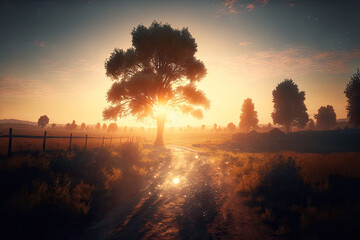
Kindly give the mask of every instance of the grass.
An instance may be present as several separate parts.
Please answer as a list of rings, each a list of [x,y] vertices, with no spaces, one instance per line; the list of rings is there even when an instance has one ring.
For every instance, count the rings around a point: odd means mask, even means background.
[[[140,145],[132,143],[123,143],[112,152],[102,148],[97,148],[87,151],[77,148],[70,152],[62,150],[53,150],[45,152],[33,151],[25,151],[16,153],[10,158],[0,158],[0,190],[1,194],[0,221],[1,226],[0,239],[28,238],[51,239],[62,239],[77,238],[92,220],[99,219],[116,204],[118,204],[126,193],[129,197],[140,185],[142,180],[146,175],[150,164],[146,154],[151,154],[150,150],[144,155]]]
[[[360,178],[360,153],[352,153],[308,154],[291,152],[269,153],[237,153],[218,151],[217,155],[221,154],[224,161],[230,163],[230,167],[237,191],[246,202],[257,211],[262,221],[272,227],[276,234],[293,239],[354,239],[360,237],[360,231],[358,227],[358,222],[360,218]]]

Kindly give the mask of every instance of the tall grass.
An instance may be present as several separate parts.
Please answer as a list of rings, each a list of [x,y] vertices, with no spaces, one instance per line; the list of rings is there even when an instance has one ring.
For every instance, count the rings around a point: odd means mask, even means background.
[[[40,152],[26,151],[16,153],[10,158],[0,158],[0,184],[1,200],[0,209],[1,239],[30,238],[36,237],[42,239],[66,239],[79,237],[82,231],[90,221],[101,217],[116,204],[120,196],[125,195],[128,187],[123,185],[124,178],[133,178],[129,181],[135,183],[131,187],[136,189],[136,179],[142,178],[147,172],[146,167],[142,162],[143,154],[140,146],[133,143],[126,143],[111,151],[100,148],[95,148],[90,151],[83,151],[77,147],[71,152],[60,150],[49,151],[44,153]]]
[[[229,162],[233,177],[235,182],[236,190],[245,201],[256,210],[263,221],[273,227],[276,233],[292,239],[358,239],[360,235],[358,224],[360,217],[360,164],[360,153],[305,154],[292,152],[270,153],[243,153],[221,152],[224,161]]]

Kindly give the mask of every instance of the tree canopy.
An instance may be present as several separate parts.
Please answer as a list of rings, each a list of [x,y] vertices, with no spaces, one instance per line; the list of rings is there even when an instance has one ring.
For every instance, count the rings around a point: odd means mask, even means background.
[[[239,125],[240,129],[246,132],[250,131],[252,129],[256,129],[257,127],[258,122],[257,111],[255,111],[255,108],[254,103],[253,103],[251,98],[246,98],[243,103],[241,112]]]
[[[276,89],[272,91],[273,96],[274,110],[272,114],[273,123],[276,124],[283,125],[288,133],[292,127],[303,128],[305,127],[309,119],[309,117],[307,113],[307,109],[304,102],[305,100],[305,91],[299,91],[297,84],[296,85],[292,79],[286,79],[277,85]]]
[[[347,98],[347,108],[346,106],[347,112],[347,116],[349,120],[349,123],[353,125],[358,128],[359,126],[360,128],[360,71],[358,68],[356,73],[354,73],[346,87],[345,91],[344,92]]]
[[[65,127],[66,127],[67,130],[75,130],[77,127],[76,121],[74,119],[71,124],[69,123],[67,123]]]
[[[328,105],[325,107],[326,106],[322,106],[318,109],[318,113],[314,115],[314,117],[316,120],[316,125],[318,129],[327,130],[328,130],[336,126],[336,114],[333,107],[334,106]]]
[[[168,24],[164,24],[154,21],[148,28],[140,24],[132,30],[132,47],[126,50],[119,49],[115,49],[105,63],[106,75],[115,81],[107,94],[107,100],[111,105],[103,111],[103,116],[105,120],[121,118],[126,116],[131,115],[139,119],[150,117],[157,119],[158,127],[158,132],[156,144],[163,144],[162,138],[167,109],[169,108],[182,111],[183,113],[190,114],[194,117],[199,119],[203,117],[203,109],[209,109],[210,103],[204,93],[196,87],[196,83],[202,79],[206,74],[206,69],[202,61],[198,60],[195,56],[197,49],[197,45],[187,28],[180,29],[174,29]]]
[[[232,122],[230,122],[229,124],[228,122],[227,129],[232,132],[236,130],[236,127],[234,123]]]
[[[38,126],[41,126],[39,127],[44,128],[49,122],[49,118],[45,115],[41,116],[40,117],[38,120]]]

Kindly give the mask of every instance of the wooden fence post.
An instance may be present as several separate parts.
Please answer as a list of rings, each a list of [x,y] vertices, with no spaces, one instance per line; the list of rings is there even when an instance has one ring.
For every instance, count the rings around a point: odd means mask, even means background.
[[[9,138],[8,153],[8,157],[12,156],[11,155],[12,141],[12,128],[9,128]]]
[[[70,137],[69,146],[69,151],[71,151],[71,147],[72,137],[72,133],[70,133]]]
[[[103,135],[102,144],[102,148],[104,145],[104,137]]]
[[[43,152],[45,152],[46,140],[47,131],[44,132],[43,145]]]
[[[87,140],[88,136],[87,133],[85,139],[85,144],[84,149],[86,152],[87,144]]]
[[[112,137],[111,135],[110,142],[110,150],[111,148],[112,141]]]

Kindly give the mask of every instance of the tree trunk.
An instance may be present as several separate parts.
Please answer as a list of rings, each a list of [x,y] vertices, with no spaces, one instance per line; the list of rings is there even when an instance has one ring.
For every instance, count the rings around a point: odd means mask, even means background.
[[[160,113],[158,117],[157,118],[157,133],[156,140],[154,144],[155,145],[161,145],[165,144],[163,142],[164,124],[165,126],[166,114],[164,113]]]

